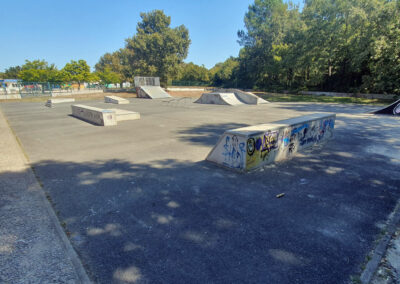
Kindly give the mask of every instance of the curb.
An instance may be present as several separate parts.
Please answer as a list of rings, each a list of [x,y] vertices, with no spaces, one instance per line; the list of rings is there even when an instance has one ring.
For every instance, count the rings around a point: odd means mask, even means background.
[[[3,117],[7,126],[14,137],[15,141],[17,145],[17,149],[19,149],[18,154],[26,166],[26,171],[30,171],[35,180],[37,187],[41,190],[37,190],[38,195],[39,194],[42,201],[42,205],[46,208],[47,213],[59,239],[66,256],[68,257],[71,262],[76,274],[80,281],[80,283],[92,283],[89,278],[76,252],[73,248],[69,240],[60,224],[58,219],[54,211],[45,194],[44,190],[31,166],[28,158],[23,149],[22,145],[12,129],[7,119],[4,115],[0,109],[0,118]]]
[[[388,245],[390,241],[396,230],[397,226],[396,225],[400,223],[400,200],[399,200],[394,210],[390,216],[386,228],[386,232],[384,236],[379,240],[379,242],[375,248],[371,258],[367,263],[365,268],[360,277],[361,283],[366,284],[370,283],[378,268],[381,261],[387,250]]]

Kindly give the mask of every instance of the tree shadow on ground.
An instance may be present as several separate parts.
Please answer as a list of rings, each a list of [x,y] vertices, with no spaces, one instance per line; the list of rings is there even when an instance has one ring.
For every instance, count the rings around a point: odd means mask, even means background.
[[[383,123],[365,127],[365,122],[341,121],[334,140],[298,155],[291,160],[274,164],[247,174],[238,173],[223,169],[203,161],[195,163],[170,159],[137,164],[122,160],[106,160],[81,163],[54,161],[42,161],[32,165],[52,200],[61,222],[65,222],[73,244],[94,281],[101,283],[198,283],[211,282],[234,283],[244,282],[259,283],[347,283],[351,274],[357,274],[389,214],[393,210],[400,195],[398,165],[385,154],[365,150],[378,143],[388,148],[397,125],[383,127]],[[210,125],[198,130],[205,135],[219,131]],[[201,138],[197,143],[209,144],[208,138]],[[286,193],[282,199],[274,197],[280,193]],[[355,129],[351,136],[346,127]],[[379,135],[370,136],[381,128]],[[194,128],[192,133],[197,133],[198,128]]]
[[[219,124],[205,124],[198,126],[184,129],[177,132],[179,140],[207,146],[214,146],[218,140],[221,135],[226,131],[232,129],[248,126],[249,125],[237,123],[221,123]]]
[[[315,103],[317,104],[311,103],[286,103],[284,104],[280,104],[279,108],[287,109],[302,112],[311,112],[309,111],[318,112],[331,112],[336,113],[357,114],[370,113],[370,112],[384,108],[381,106],[374,106],[354,104],[321,104]]]

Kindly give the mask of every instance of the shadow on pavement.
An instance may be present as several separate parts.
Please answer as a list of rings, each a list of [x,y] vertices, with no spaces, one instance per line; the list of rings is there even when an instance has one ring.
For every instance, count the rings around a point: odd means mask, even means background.
[[[105,160],[86,163],[43,161],[32,165],[50,197],[61,221],[69,232],[72,242],[93,280],[100,283],[202,283],[206,282],[233,283],[347,283],[351,275],[359,273],[360,269],[400,195],[398,168],[384,153],[368,152],[365,148],[390,138],[390,132],[376,137],[368,137],[380,127],[375,125],[351,135],[341,127],[360,128],[356,123],[341,120],[335,138],[323,147],[318,146],[288,161],[282,162],[248,174],[242,174],[225,170],[205,162],[194,163],[170,159],[141,164],[136,164],[122,160]],[[184,133],[202,133],[205,137],[190,141],[208,144],[207,136],[222,129],[207,125]],[[282,199],[274,197],[280,193],[286,193]]]

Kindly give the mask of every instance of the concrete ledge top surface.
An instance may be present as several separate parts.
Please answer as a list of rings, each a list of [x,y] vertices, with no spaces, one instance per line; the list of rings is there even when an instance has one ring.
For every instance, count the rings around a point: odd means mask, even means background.
[[[304,123],[310,121],[331,117],[337,115],[333,113],[316,113],[312,114],[288,119],[269,123],[239,128],[231,129],[225,132],[238,135],[245,135],[245,136],[258,133],[267,130],[272,130],[293,125]]]
[[[111,113],[115,111],[107,109],[102,109],[95,107],[93,107],[85,105],[78,104],[76,105],[72,105],[72,107],[76,107],[90,110],[95,111],[106,113]]]

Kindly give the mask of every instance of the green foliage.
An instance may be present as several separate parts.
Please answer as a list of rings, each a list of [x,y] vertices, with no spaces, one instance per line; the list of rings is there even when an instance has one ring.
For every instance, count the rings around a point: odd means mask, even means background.
[[[96,72],[96,74],[102,83],[105,85],[119,83],[121,82],[120,74],[117,73],[113,71],[112,70],[110,67],[106,67],[105,66],[104,71]]]
[[[71,60],[71,62],[66,64],[63,69],[63,78],[65,81],[72,82],[77,82],[79,85],[79,90],[80,88],[81,83],[86,82],[90,82],[96,78],[91,75],[90,68],[88,64],[87,64],[85,60],[79,60],[77,61]]]
[[[46,61],[42,60],[34,60],[32,61],[26,60],[26,63],[21,67],[21,71],[18,73],[18,77],[24,81],[31,82],[53,82],[58,81],[59,72],[54,64],[49,65]]]
[[[22,68],[20,66],[16,66],[14,67],[10,67],[7,69],[6,69],[4,73],[0,74],[0,78],[7,79],[15,79],[19,78],[19,72],[20,72]]]
[[[400,79],[398,75],[400,70],[400,26],[399,1],[373,0],[306,0],[303,10],[299,11],[298,7],[285,3],[281,0],[256,0],[250,7],[244,18],[246,30],[238,32],[239,42],[243,47],[238,57],[239,67],[237,71],[232,73],[240,86],[245,87],[260,87],[266,89],[294,89],[303,87],[337,91],[354,91],[400,93]]]
[[[99,61],[95,66],[96,72],[104,72],[107,67],[113,72],[118,74],[119,81],[114,83],[122,83],[126,81],[131,81],[132,77],[129,68],[127,60],[128,60],[128,49],[121,49],[117,51],[112,53],[107,53],[102,56]]]
[[[189,63],[182,63],[179,67],[178,74],[176,78],[175,79],[179,81],[186,81],[202,83],[210,83],[209,71],[204,65],[202,66],[197,65],[191,62]]]
[[[236,75],[238,71],[239,64],[238,60],[232,57],[229,57],[225,62],[221,63],[217,63],[210,71],[211,74],[213,79],[213,85],[217,86],[230,87],[237,87]]]
[[[177,76],[179,66],[187,56],[189,46],[190,42],[188,30],[182,25],[175,28],[170,28],[171,17],[166,16],[161,10],[156,10],[149,13],[141,13],[142,21],[137,24],[137,33],[131,38],[126,39],[127,61],[129,70],[131,74],[135,74],[143,76],[159,76],[162,84],[165,86],[169,79]]]

